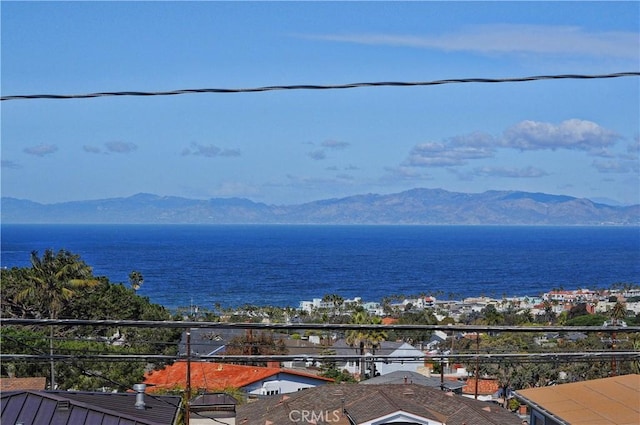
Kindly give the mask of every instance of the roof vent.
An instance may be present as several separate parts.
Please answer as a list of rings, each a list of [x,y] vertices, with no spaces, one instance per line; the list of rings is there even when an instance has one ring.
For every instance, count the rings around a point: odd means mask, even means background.
[[[70,407],[70,401],[68,400],[59,400],[56,405],[56,410],[61,411],[68,411]]]
[[[144,393],[146,388],[146,384],[136,384],[134,385],[133,386],[133,390],[136,391],[136,397],[135,408],[137,409],[144,410],[146,406],[144,397]]]

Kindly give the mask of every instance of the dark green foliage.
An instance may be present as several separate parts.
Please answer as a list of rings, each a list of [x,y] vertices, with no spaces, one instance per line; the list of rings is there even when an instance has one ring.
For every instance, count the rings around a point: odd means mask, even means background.
[[[403,313],[398,319],[398,324],[409,325],[431,325],[439,323],[432,310],[431,310],[425,309],[423,310],[411,311]],[[433,332],[431,331],[408,331],[398,332],[392,330],[388,332],[387,340],[402,340],[411,344],[415,344],[421,341],[429,341]]]
[[[504,317],[501,313],[497,311],[496,307],[492,304],[488,304],[481,312],[484,317],[484,323],[488,325],[500,325],[504,324]]]
[[[54,253],[48,249],[42,258],[32,255],[32,268],[16,268],[1,271],[0,288],[2,295],[1,312],[3,317],[35,318],[50,317],[91,320],[109,319],[116,320],[171,320],[171,313],[162,306],[151,304],[147,298],[136,295],[135,290],[92,275],[91,270],[78,256],[63,250]],[[54,326],[53,353],[73,356],[77,359],[57,361],[55,365],[56,383],[60,389],[94,390],[103,388],[124,390],[141,381],[148,365],[142,356],[139,362],[109,361],[83,359],[81,354],[96,354],[107,355],[126,354],[145,355],[176,355],[180,331],[176,329],[98,327],[94,326]],[[3,326],[1,332],[3,354],[48,355],[50,338],[48,328],[13,327]],[[37,376],[49,376],[49,365],[47,359],[11,361],[7,366],[3,361],[2,374],[15,373],[16,377]]]
[[[331,360],[322,362],[320,377],[321,376],[331,379],[337,384],[345,382],[357,382],[354,376],[345,370],[339,370],[336,365],[336,362]],[[324,349],[321,355],[326,356],[330,356],[336,354],[335,350],[331,349]]]
[[[567,321],[566,324],[568,326],[602,326],[604,322],[609,319],[607,317],[599,314],[583,315],[577,316]]]
[[[355,378],[348,372],[346,370],[340,371],[334,367],[335,368],[329,368],[323,372],[322,372],[321,376],[326,378],[333,379],[335,384],[346,383],[352,383],[357,382]]]

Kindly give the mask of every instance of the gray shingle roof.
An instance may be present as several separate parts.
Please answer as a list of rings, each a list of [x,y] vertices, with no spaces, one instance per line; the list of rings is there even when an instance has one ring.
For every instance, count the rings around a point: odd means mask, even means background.
[[[328,385],[304,390],[297,393],[259,401],[237,407],[237,425],[265,424],[268,420],[275,424],[291,423],[290,414],[302,411],[329,412],[329,417],[317,421],[318,425],[336,424],[336,419],[330,415],[334,412],[342,412],[342,407],[355,423],[362,423],[399,412],[428,419],[435,420],[451,425],[473,424],[478,425],[518,425],[522,422],[517,416],[499,406],[455,395],[431,388],[414,384],[399,385],[395,384],[375,385],[343,384],[339,385]]]
[[[366,385],[391,384],[411,384],[411,383],[439,389],[441,385],[441,381],[440,376],[432,376],[428,377],[416,372],[408,371],[395,371],[387,374],[368,379],[360,382],[360,384]],[[445,379],[444,384],[445,388],[452,391],[456,390],[460,390],[465,386],[464,382],[457,381],[453,380]]]

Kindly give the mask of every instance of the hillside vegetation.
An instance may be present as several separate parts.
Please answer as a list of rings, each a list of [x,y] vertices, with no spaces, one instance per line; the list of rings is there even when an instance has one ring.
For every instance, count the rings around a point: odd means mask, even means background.
[[[57,251],[47,250],[40,257],[36,251],[31,254],[31,267],[6,269],[1,271],[0,288],[2,295],[1,310],[2,318],[64,319],[161,320],[171,320],[171,313],[162,306],[150,303],[148,299],[137,295],[136,290],[142,283],[142,276],[137,272],[130,273],[130,287],[120,283],[111,283],[106,278],[93,276],[91,268],[78,256],[64,250]],[[94,390],[98,388],[125,390],[142,381],[145,368],[149,366],[145,361],[130,362],[85,360],[81,355],[94,353],[111,354],[129,354],[146,353],[176,355],[180,330],[162,329],[98,327],[92,326],[55,326],[50,329],[2,325],[1,347],[2,353],[34,355],[45,355],[52,351],[56,354],[76,356],[74,360],[55,361],[53,379],[56,387],[61,389]],[[25,377],[30,376],[47,376],[51,380],[51,366],[47,359],[2,361],[1,374],[5,376]],[[161,361],[153,366],[162,366]]]

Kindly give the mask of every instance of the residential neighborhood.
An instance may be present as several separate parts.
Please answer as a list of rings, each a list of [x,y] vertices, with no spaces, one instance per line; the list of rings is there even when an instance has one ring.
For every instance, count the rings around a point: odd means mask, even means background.
[[[488,353],[510,342],[490,333],[435,331],[405,334],[394,331],[393,324],[412,323],[484,323],[503,324],[505,320],[526,320],[535,332],[535,325],[583,317],[606,318],[596,325],[626,327],[625,319],[633,322],[640,305],[640,290],[554,290],[537,297],[482,297],[442,301],[433,296],[407,297],[368,303],[359,298],[344,300],[337,295],[301,302],[298,310],[285,312],[284,322],[300,325],[328,317],[339,323],[374,323],[389,328],[372,333],[330,330],[322,332],[254,331],[231,327],[194,327],[183,330],[177,346],[178,360],[148,370],[140,382],[125,392],[47,390],[46,377],[0,377],[2,400],[2,423],[29,425],[54,423],[90,425],[95,418],[114,424],[195,425],[285,424],[290,423],[368,425],[391,423],[408,423],[422,425],[486,425],[632,424],[627,419],[640,417],[637,405],[631,402],[640,398],[640,375],[616,362],[605,363],[613,377],[590,379],[587,369],[564,368],[556,369],[534,363],[452,361],[442,355],[473,353],[481,346]],[[527,354],[595,342],[604,347],[632,343],[628,340],[611,341],[579,331],[533,333],[528,342]],[[249,320],[255,323],[274,323],[266,311],[237,309],[230,317],[219,316],[223,320]],[[274,358],[248,363],[220,362],[219,358],[255,354]],[[126,333],[118,329],[108,340],[119,347],[128,345]],[[584,401],[582,417],[575,414],[576,399]],[[613,400],[621,406],[613,408],[604,400]],[[188,319],[203,320],[196,311]],[[35,405],[43,406],[37,415],[32,414]],[[588,402],[594,396],[603,403]],[[618,317],[612,313],[623,305]],[[587,423],[586,417],[599,418]]]
[[[554,289],[541,295],[529,296],[504,296],[500,298],[485,296],[471,297],[460,300],[449,299],[443,300],[430,295],[404,298],[395,302],[390,302],[385,305],[379,302],[367,302],[358,297],[351,299],[344,299],[339,302],[329,299],[316,298],[310,301],[300,301],[299,310],[304,313],[311,314],[318,311],[329,311],[348,312],[357,307],[366,310],[369,314],[381,317],[393,312],[418,311],[432,309],[439,321],[448,316],[457,322],[465,315],[478,312],[490,305],[494,306],[498,312],[514,311],[520,314],[529,313],[534,317],[544,315],[550,311],[557,315],[566,312],[579,305],[585,305],[589,313],[605,313],[610,312],[618,301],[624,301],[626,309],[632,314],[640,314],[640,288],[629,288],[617,290],[613,289],[601,290],[579,289],[574,290]]]

